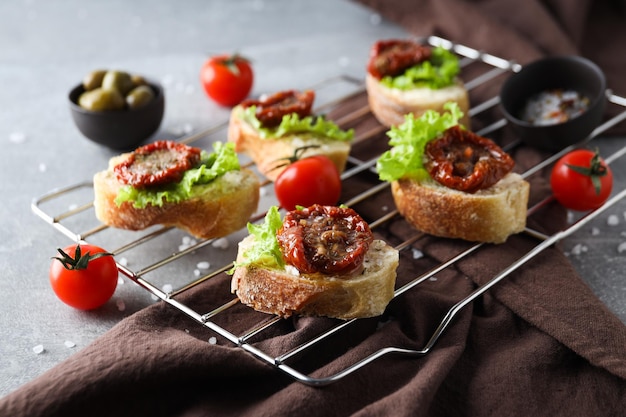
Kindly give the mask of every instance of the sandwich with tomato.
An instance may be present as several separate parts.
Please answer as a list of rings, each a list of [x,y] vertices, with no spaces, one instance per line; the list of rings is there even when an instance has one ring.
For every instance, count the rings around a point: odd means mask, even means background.
[[[236,151],[246,154],[255,162],[260,173],[273,182],[286,166],[285,162],[299,149],[306,149],[299,156],[303,158],[314,155],[325,155],[331,159],[340,173],[344,170],[354,134],[353,130],[343,130],[336,124],[322,115],[313,115],[312,110],[316,92],[309,90],[302,91],[286,90],[256,99],[245,100],[232,110],[228,130],[228,141],[234,143]]]
[[[403,123],[405,115],[411,113],[418,117],[428,110],[442,111],[445,103],[455,101],[466,116],[470,107],[468,93],[459,75],[460,69],[458,57],[444,47],[433,47],[410,40],[380,40],[372,46],[367,66],[366,87],[370,108],[380,123],[388,127]],[[465,116],[461,123],[469,127],[469,118]]]
[[[459,123],[462,113],[456,103],[447,103],[442,114],[431,109],[418,118],[411,114],[406,116],[404,123],[388,131],[390,149],[381,155],[377,161],[377,169],[380,179],[391,183],[392,194],[399,212],[418,230],[437,236],[479,242],[502,243],[511,235],[523,231],[526,224],[529,184],[518,174],[513,171],[515,161],[495,143],[470,131]]]
[[[284,317],[293,315],[324,316],[343,319],[369,317],[381,315],[393,296],[399,258],[398,251],[381,240],[375,239],[367,223],[353,210],[345,207],[314,205],[287,212],[282,220],[276,205],[269,209],[262,224],[248,224],[249,236],[239,243],[238,254],[232,272],[231,289],[243,303],[259,311]]]
[[[141,230],[157,224],[178,227],[199,238],[212,238],[225,236],[244,227],[257,209],[260,183],[255,173],[240,166],[233,144],[214,142],[212,152],[173,141],[158,141],[138,148],[134,151],[110,158],[108,169],[96,173],[94,177],[95,211],[97,218],[105,224],[117,228],[132,230]]]

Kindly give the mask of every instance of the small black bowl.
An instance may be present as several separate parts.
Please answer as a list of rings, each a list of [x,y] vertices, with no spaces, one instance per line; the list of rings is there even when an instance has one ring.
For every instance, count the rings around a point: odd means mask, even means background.
[[[97,143],[116,150],[129,150],[134,148],[157,131],[163,119],[165,104],[164,94],[162,86],[155,82],[149,80],[148,85],[153,89],[155,96],[150,102],[141,108],[105,111],[91,111],[78,106],[78,98],[85,91],[81,83],[69,92],[69,102],[72,118],[79,131],[87,138]]]
[[[556,151],[585,140],[601,122],[606,104],[606,78],[601,69],[594,63],[584,58],[577,56],[561,56],[545,58],[526,65],[517,73],[510,76],[505,82],[500,93],[500,102],[502,111],[515,132],[523,142],[531,146],[545,150]],[[564,122],[550,125],[536,125],[521,119],[521,112],[528,100],[539,93],[554,89],[573,90],[589,99],[588,108],[583,113]]]

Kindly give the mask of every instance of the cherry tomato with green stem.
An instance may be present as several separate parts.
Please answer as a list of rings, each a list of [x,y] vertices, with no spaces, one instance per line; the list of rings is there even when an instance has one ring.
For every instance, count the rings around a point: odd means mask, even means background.
[[[226,54],[211,57],[204,62],[200,72],[200,78],[201,84],[207,96],[222,106],[231,107],[237,105],[246,98],[251,91],[254,79],[254,75],[252,67],[249,60],[239,55],[235,54],[231,55]]]
[[[111,254],[98,246],[87,244],[73,244],[58,250],[60,256],[54,257],[49,270],[49,280],[53,290],[59,299],[69,306],[82,310],[92,310],[105,304],[112,296],[117,286],[118,280],[118,271],[116,263]]]
[[[317,155],[305,157],[300,159],[299,155],[307,148],[298,148],[286,168],[279,174],[274,183],[275,194],[281,207],[289,211],[293,210],[298,206],[308,207],[314,204],[327,205],[335,205],[339,200],[341,193],[341,180],[339,172],[333,161],[325,155]]]
[[[595,209],[603,205],[611,194],[613,183],[613,175],[609,166],[603,161],[598,152],[585,149],[580,149],[568,153],[558,160],[552,170],[550,181],[554,197],[566,208],[577,211],[587,211]]]

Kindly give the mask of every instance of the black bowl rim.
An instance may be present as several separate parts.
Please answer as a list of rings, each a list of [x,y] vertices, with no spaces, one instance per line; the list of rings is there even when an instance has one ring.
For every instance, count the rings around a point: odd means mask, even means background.
[[[129,113],[134,113],[143,111],[156,105],[165,98],[162,85],[160,83],[149,78],[144,78],[147,84],[156,91],[156,96],[151,102],[144,106],[136,109],[112,110],[94,111],[86,109],[80,106],[72,97],[76,92],[81,90],[85,91],[82,83],[80,83],[71,88],[68,97],[71,109],[76,112],[88,115],[112,117],[111,115],[122,112]]]
[[[536,125],[518,118],[511,113],[504,104],[502,98],[503,92],[508,85],[516,80],[513,79],[524,71],[529,71],[539,65],[545,65],[546,62],[573,62],[577,64],[581,64],[592,69],[599,79],[601,87],[589,105],[589,109],[592,109],[599,105],[600,101],[606,100],[606,76],[600,67],[592,61],[584,57],[576,55],[562,55],[558,56],[552,56],[539,59],[523,66],[521,70],[511,75],[504,83],[499,93],[500,103],[500,107],[508,120],[522,127],[530,129],[541,129],[552,128],[556,126],[565,126],[584,116],[584,114],[561,123],[550,125]]]

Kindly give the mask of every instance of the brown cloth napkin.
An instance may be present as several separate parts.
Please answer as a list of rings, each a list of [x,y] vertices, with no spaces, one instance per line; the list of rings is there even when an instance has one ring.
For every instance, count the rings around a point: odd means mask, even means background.
[[[420,358],[392,355],[379,360],[327,387],[304,386],[219,337],[214,345],[206,341],[215,334],[162,302],[128,317],[84,350],[0,400],[0,416],[59,416],[291,416],[623,416],[626,409],[626,327],[590,291],[557,247],[551,247],[463,309],[429,354]],[[524,62],[548,53],[576,52],[589,33],[596,33],[592,2],[540,1],[366,1],[417,34],[436,34]],[[423,347],[448,308],[539,243],[534,238],[519,234],[500,246],[485,245],[466,259],[392,301],[384,318],[359,321],[353,330],[302,358],[297,364],[317,375],[331,375],[376,349],[387,345],[415,349]],[[426,256],[415,258],[412,250],[403,250],[398,282],[400,286],[468,247],[469,243],[424,236],[413,245]],[[331,321],[321,318],[297,318],[281,321],[258,346],[274,352],[301,343],[325,328]],[[227,278],[208,281],[181,296],[181,301],[206,312],[230,299]],[[564,226],[564,211],[554,203],[531,217],[528,225],[549,234]],[[377,234],[395,245],[416,233],[399,217],[375,229]],[[354,207],[367,218],[375,219],[392,203],[386,191]],[[221,326],[243,330],[251,327],[250,310],[242,306],[220,317]],[[523,170],[543,158],[537,151],[522,147],[515,152],[518,169]],[[538,201],[549,191],[545,180],[539,175],[532,177],[532,202]],[[348,183],[345,198],[373,185],[366,176]],[[378,151],[369,145],[356,144],[354,154],[365,157]],[[626,26],[618,27],[623,37]]]

